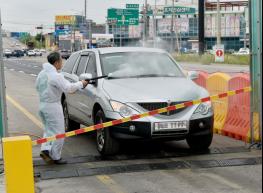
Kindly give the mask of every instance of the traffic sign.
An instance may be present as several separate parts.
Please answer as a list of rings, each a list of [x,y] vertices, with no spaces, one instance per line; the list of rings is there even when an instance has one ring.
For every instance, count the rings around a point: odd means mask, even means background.
[[[133,9],[120,9],[110,8],[112,9],[108,9],[108,22],[111,23],[115,23],[117,25],[139,25],[139,10]]]
[[[215,47],[214,45],[214,50],[215,52],[214,51],[215,55],[215,62],[224,62],[224,45],[217,45]]]
[[[194,14],[196,13],[196,9],[191,7],[173,6],[175,7],[170,6],[168,7],[164,7],[164,15],[172,15],[174,13],[176,15],[183,15],[186,14],[184,15],[188,14],[186,15]]]
[[[139,4],[126,4],[126,9],[134,9],[139,10]]]

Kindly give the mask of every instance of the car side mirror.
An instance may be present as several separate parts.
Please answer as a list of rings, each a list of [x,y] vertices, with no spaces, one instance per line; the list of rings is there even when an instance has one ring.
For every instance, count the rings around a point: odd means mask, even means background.
[[[80,81],[84,80],[88,80],[92,79],[92,74],[86,73],[82,74],[81,74],[79,78]]]
[[[85,74],[81,74],[79,78],[80,81],[85,80],[89,80],[91,81],[89,81],[89,84],[96,85],[96,81],[95,80],[91,80],[90,79],[94,78],[93,77],[92,74],[88,73],[83,73]]]
[[[196,71],[189,71],[187,74],[188,78],[191,78],[189,79],[194,80],[198,78],[199,77],[199,73]]]

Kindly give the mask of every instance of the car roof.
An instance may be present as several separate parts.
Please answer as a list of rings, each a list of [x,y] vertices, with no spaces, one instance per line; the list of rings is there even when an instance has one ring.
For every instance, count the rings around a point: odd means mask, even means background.
[[[99,48],[87,50],[82,50],[85,51],[97,51],[101,54],[120,53],[125,52],[149,52],[162,53],[166,53],[166,51],[161,49],[152,48],[136,47],[110,47],[108,48]]]

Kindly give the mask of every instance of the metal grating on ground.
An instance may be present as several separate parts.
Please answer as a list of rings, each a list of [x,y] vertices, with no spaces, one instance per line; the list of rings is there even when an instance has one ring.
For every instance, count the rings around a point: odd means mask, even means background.
[[[229,167],[247,165],[257,165],[262,164],[262,157],[255,157],[253,158],[239,158],[219,160],[203,160],[195,161],[197,160],[181,161],[177,161],[162,163],[135,164],[130,165],[112,166],[107,167],[89,168],[76,168],[72,165],[68,165],[69,169],[64,169],[60,170],[54,167],[53,170],[42,171],[35,173],[35,176],[43,180],[62,178],[79,177],[87,176],[102,175],[106,175],[122,173],[139,172],[144,172],[158,170],[172,170],[176,169],[197,168],[206,168],[225,167]]]
[[[179,149],[174,151],[176,152],[162,152],[151,154],[146,154],[128,155],[124,155],[108,156],[104,157],[98,156],[89,155],[87,156],[75,157],[67,158],[68,163],[71,164],[75,164],[91,162],[108,161],[123,161],[127,160],[146,159],[158,159],[171,158],[184,157],[196,155],[220,154],[233,153],[250,152],[250,150],[244,147],[229,147],[225,148],[212,148],[207,151],[199,152],[193,152],[189,149]],[[36,160],[34,160],[34,165],[35,167],[40,166],[45,166],[46,164],[40,159]]]

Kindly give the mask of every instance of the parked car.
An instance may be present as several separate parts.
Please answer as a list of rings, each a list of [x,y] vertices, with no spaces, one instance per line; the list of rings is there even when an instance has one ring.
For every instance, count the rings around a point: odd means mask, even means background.
[[[237,52],[232,54],[235,55],[249,55],[250,54],[250,50],[247,48],[239,48],[241,49]]]
[[[68,50],[62,50],[60,51],[61,55],[62,58],[67,60],[70,56],[71,54],[72,53]]]
[[[180,52],[183,53],[189,53],[189,49],[184,47],[182,48],[180,48]]]
[[[4,52],[4,56],[8,58],[12,56],[12,51],[8,49],[5,49]]]
[[[233,49],[230,49],[226,50],[227,55],[228,54],[232,54],[235,53],[235,50]]]
[[[142,48],[98,48],[100,49],[84,50],[74,53],[66,62],[62,70],[65,78],[72,82],[76,82],[87,77],[95,77],[104,75],[108,75],[108,78],[93,81],[84,89],[79,90],[73,94],[63,94],[61,100],[63,107],[65,118],[65,124],[68,131],[80,128],[80,124],[87,125],[92,125],[104,122],[123,118],[180,103],[209,96],[209,93],[203,88],[191,81],[199,76],[197,72],[189,72],[187,77],[183,72],[182,68],[178,64],[167,52],[158,49]],[[97,149],[103,155],[117,154],[121,140],[154,140],[156,139],[164,141],[171,140],[182,140],[186,139],[191,148],[201,150],[206,149],[210,146],[213,136],[213,111],[211,102],[206,102],[201,104],[172,111],[149,117],[144,118],[108,128],[102,129],[97,131]]]
[[[42,53],[46,53],[46,50],[44,49],[40,49],[41,54]]]
[[[17,57],[23,57],[24,55],[24,54],[23,50],[15,50],[12,52],[12,56]]]
[[[27,56],[31,57],[32,56],[36,56],[36,54],[34,50],[28,50],[27,52]]]
[[[42,52],[40,50],[36,49],[34,51],[36,56],[42,56]]]

